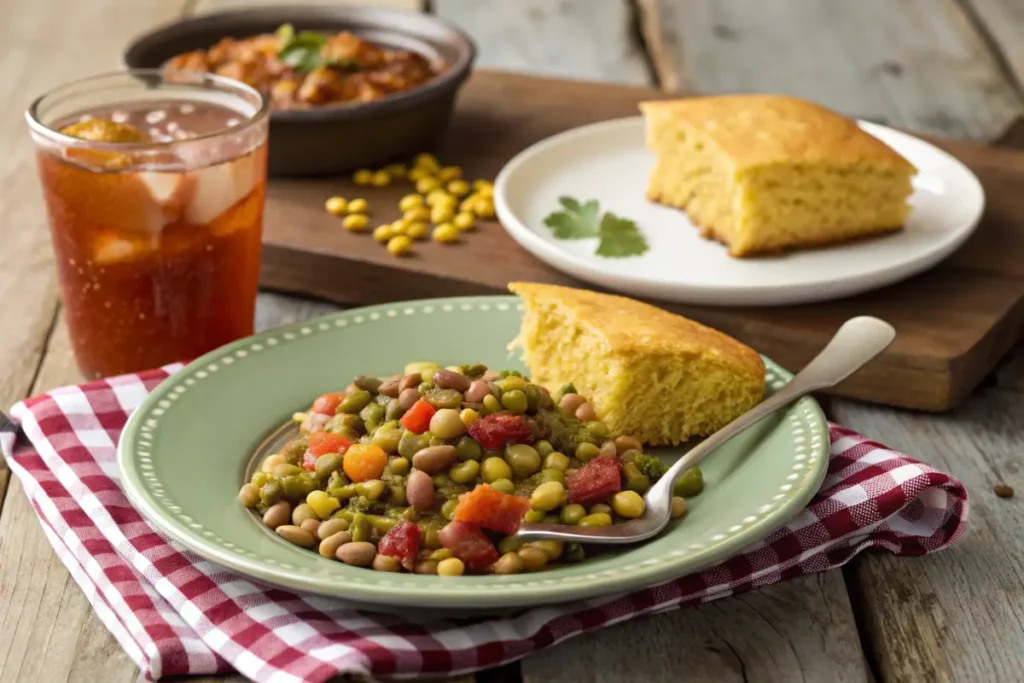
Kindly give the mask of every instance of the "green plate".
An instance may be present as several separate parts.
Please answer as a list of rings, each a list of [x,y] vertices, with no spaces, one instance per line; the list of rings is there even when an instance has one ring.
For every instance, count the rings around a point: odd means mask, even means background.
[[[827,425],[818,403],[807,397],[734,438],[704,461],[705,492],[690,500],[689,514],[654,540],[596,556],[580,563],[533,574],[450,578],[377,572],[350,567],[287,543],[266,529],[235,498],[255,450],[298,410],[306,409],[314,396],[346,386],[356,374],[385,375],[400,371],[408,361],[431,360],[445,365],[479,361],[496,368],[526,370],[505,348],[518,333],[521,306],[514,296],[441,299],[391,304],[352,310],[274,330],[227,345],[195,361],[159,386],[131,417],[120,439],[118,462],[123,486],[132,503],[165,535],[203,557],[260,581],[307,592],[338,597],[369,609],[412,607],[476,610],[560,602],[640,588],[675,578],[719,562],[761,539],[796,515],[812,498],[826,472],[828,445]],[[766,359],[768,390],[781,386],[792,376]],[[675,457],[683,450],[659,449],[665,456]]]

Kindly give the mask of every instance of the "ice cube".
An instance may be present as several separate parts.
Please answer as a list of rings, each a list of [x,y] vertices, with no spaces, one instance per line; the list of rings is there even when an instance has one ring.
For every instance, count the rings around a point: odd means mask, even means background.
[[[147,171],[136,175],[147,189],[150,196],[159,208],[163,219],[160,228],[181,217],[195,190],[195,179],[190,174]]]
[[[194,191],[186,207],[184,216],[187,222],[196,225],[207,225],[248,195],[253,189],[257,180],[258,168],[255,154],[250,154],[231,161],[189,172],[188,175],[194,179]]]
[[[112,233],[100,233],[94,243],[93,261],[99,265],[111,265],[121,263],[139,258],[148,254],[155,250],[157,243],[157,238],[145,238],[131,239]]]

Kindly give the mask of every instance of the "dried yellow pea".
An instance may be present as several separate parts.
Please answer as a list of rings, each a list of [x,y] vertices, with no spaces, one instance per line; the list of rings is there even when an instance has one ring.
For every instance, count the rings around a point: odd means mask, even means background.
[[[368,220],[367,216],[360,214],[354,214],[352,215],[346,216],[342,223],[343,227],[347,230],[355,232],[365,231],[368,227]]]
[[[366,169],[361,169],[354,172],[353,179],[356,185],[365,186],[371,184],[373,177],[373,171]]]
[[[432,238],[433,240],[440,243],[451,243],[458,240],[459,231],[452,223],[442,223],[433,229]]]
[[[329,213],[336,216],[344,214],[346,212],[348,203],[345,198],[338,196],[333,196],[326,200],[325,205],[325,210]]]
[[[409,254],[412,248],[412,242],[410,238],[404,235],[398,235],[391,238],[387,244],[387,251],[394,256],[403,256]]]
[[[364,214],[368,212],[369,208],[369,204],[366,199],[357,198],[348,202],[347,207],[347,213],[352,214]]]

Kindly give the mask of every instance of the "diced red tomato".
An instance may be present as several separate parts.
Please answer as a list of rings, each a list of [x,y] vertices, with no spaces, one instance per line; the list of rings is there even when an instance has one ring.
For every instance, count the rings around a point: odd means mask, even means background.
[[[499,554],[493,544],[481,530],[478,526],[461,521],[455,520],[446,525],[439,533],[439,539],[443,546],[451,551],[458,558],[463,561],[468,571],[477,573],[485,571],[493,565],[499,558]]]
[[[313,412],[333,416],[345,396],[342,391],[337,393],[329,393],[322,395],[315,400],[312,407]]]
[[[454,515],[456,520],[507,534],[516,533],[524,516],[531,506],[530,499],[503,493],[486,484],[480,484],[471,491],[460,496]]]
[[[422,434],[428,430],[431,418],[436,413],[436,409],[425,400],[421,398],[404,414],[400,420],[401,425],[414,434]]]
[[[621,490],[621,462],[618,458],[610,456],[605,456],[592,459],[585,464],[572,476],[567,479],[568,503],[573,504],[589,505],[604,502]]]
[[[509,443],[533,443],[536,437],[530,422],[524,416],[511,413],[495,413],[483,417],[467,426],[467,430],[472,438],[476,440],[484,450],[498,450]]]
[[[328,432],[321,431],[308,434],[308,447],[303,457],[303,467],[309,471],[315,470],[315,461],[320,456],[329,453],[337,453],[343,455],[351,444],[348,440],[338,435]]]
[[[412,571],[416,561],[422,536],[421,530],[416,523],[405,521],[392,528],[378,543],[378,553],[382,555],[391,556],[399,558],[402,564],[407,570]]]

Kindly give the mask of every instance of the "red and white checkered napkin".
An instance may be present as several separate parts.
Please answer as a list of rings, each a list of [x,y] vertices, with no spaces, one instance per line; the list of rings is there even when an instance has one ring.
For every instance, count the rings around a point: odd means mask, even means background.
[[[383,675],[458,674],[505,663],[578,634],[637,616],[722,597],[798,575],[837,567],[865,548],[876,547],[901,555],[918,555],[945,548],[966,530],[967,494],[960,481],[840,427],[830,426],[831,458],[828,477],[809,507],[786,526],[734,558],[708,570],[629,594],[474,619],[408,618],[355,611],[339,601],[264,586],[212,564],[164,539],[138,514],[118,486],[115,453],[117,438],[129,415],[155,386],[181,367],[174,367],[66,388],[21,402],[12,409],[24,437],[0,433],[4,452],[40,518],[44,532],[106,626],[150,679],[179,674],[206,674],[234,669],[259,682],[323,681],[345,671]]]

